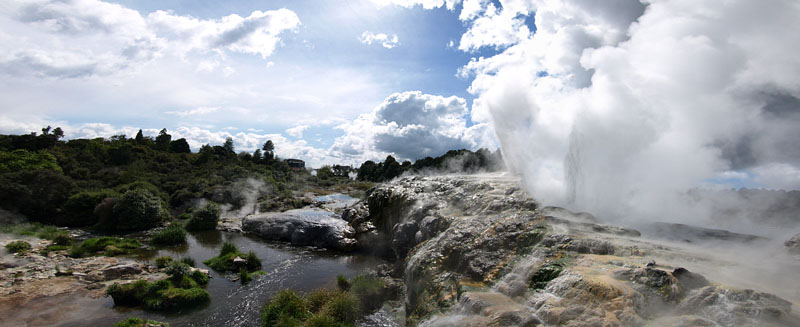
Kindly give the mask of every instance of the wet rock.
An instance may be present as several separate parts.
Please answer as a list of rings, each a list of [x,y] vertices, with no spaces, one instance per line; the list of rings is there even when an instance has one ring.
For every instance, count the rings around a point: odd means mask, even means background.
[[[242,230],[257,235],[265,239],[290,242],[294,245],[309,245],[343,251],[353,251],[358,243],[353,239],[355,232],[347,222],[327,211],[301,209],[303,210],[291,210],[280,213],[267,213],[248,216],[242,221]]]
[[[722,326],[748,326],[759,325],[759,321],[765,320],[779,322],[776,324],[789,326],[792,324],[780,324],[781,320],[787,319],[791,309],[792,303],[774,295],[752,290],[733,290],[721,288],[714,286],[706,286],[690,293],[678,306],[678,312],[686,314],[696,314],[707,318]]]
[[[690,290],[703,287],[710,285],[709,284],[708,280],[703,276],[699,274],[691,272],[684,268],[680,267],[673,270],[672,274],[682,285],[685,289]]]
[[[747,243],[759,241],[766,241],[767,239],[759,236],[732,232],[724,230],[707,228],[682,224],[654,222],[648,225],[645,230],[647,234],[670,240],[690,242],[723,241],[728,241],[740,243]]]
[[[615,250],[614,246],[610,242],[601,240],[591,239],[576,239],[568,243],[565,247],[565,249],[570,251],[574,251],[578,253],[596,254],[603,255],[614,254]]]
[[[106,268],[102,270],[102,276],[104,280],[110,280],[119,279],[124,276],[136,275],[142,272],[142,269],[138,263],[125,263],[116,265]]]
[[[416,234],[419,229],[418,223],[415,221],[409,221],[395,225],[392,235],[393,236],[391,244],[397,258],[404,258],[410,249],[417,244],[416,239]]]
[[[648,266],[644,268],[622,269],[613,272],[613,277],[622,280],[628,281],[645,287],[647,288],[638,287],[635,289],[647,295],[649,294],[658,295],[666,301],[674,302],[683,296],[683,289],[678,282],[678,280],[669,273],[662,270],[653,268]]]
[[[563,225],[567,227],[571,230],[582,232],[601,233],[616,235],[636,237],[641,236],[641,234],[638,230],[627,228],[593,223],[581,222],[561,218],[552,216],[545,216],[544,219],[549,223]]]
[[[548,206],[540,209],[541,214],[544,216],[550,216],[562,219],[570,220],[578,222],[591,223],[596,223],[597,221],[595,217],[592,214],[584,212],[574,213],[567,209],[559,207],[552,206]]]
[[[449,225],[449,221],[445,218],[437,215],[435,216],[428,216],[422,219],[419,230],[420,236],[416,243],[420,243],[435,236],[446,229]]]
[[[796,253],[800,253],[800,233],[799,233],[793,237],[789,240],[784,243],[784,246],[788,248],[791,252]]]

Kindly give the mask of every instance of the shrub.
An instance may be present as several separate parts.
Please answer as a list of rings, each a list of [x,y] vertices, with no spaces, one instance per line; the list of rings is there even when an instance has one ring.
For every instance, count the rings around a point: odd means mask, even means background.
[[[168,288],[161,293],[162,303],[162,308],[169,310],[191,307],[206,303],[210,301],[210,295],[206,290],[199,288],[191,288],[187,289],[181,288]]]
[[[74,245],[70,251],[70,256],[75,257],[83,257],[89,255],[101,255],[112,256],[122,254],[127,254],[141,247],[141,243],[134,239],[125,238],[109,237],[92,238],[88,239],[77,245]]]
[[[336,290],[323,289],[319,289],[311,292],[305,295],[305,300],[307,304],[309,311],[316,313],[320,311],[327,303],[340,292]]]
[[[350,284],[346,277],[345,277],[342,275],[337,275],[337,286],[340,290],[344,291],[348,291],[350,288]]]
[[[144,189],[134,189],[125,193],[113,207],[112,212],[112,218],[113,222],[102,222],[102,227],[114,230],[125,231],[143,230],[160,223],[169,217],[166,206],[161,198]]]
[[[198,270],[196,270],[191,273],[191,278],[198,284],[204,286],[208,284],[210,278],[209,275]]]
[[[222,246],[220,252],[220,256],[232,253],[237,253],[238,251],[237,247],[232,242],[228,241],[227,241],[222,244]]]
[[[138,306],[140,305],[149,310],[172,310],[200,305],[209,301],[210,297],[209,292],[197,286],[199,283],[193,275],[182,275],[179,279],[174,276],[167,279],[151,283],[144,280],[140,280],[133,283],[121,285],[116,283],[108,287],[105,294],[112,297],[115,305],[130,306]],[[204,283],[207,283],[207,277]]]
[[[132,317],[116,323],[115,322],[114,327],[169,327],[169,324],[167,323],[151,320],[147,320],[139,318]]]
[[[233,262],[234,258],[239,257],[246,260],[246,267],[248,271],[252,271],[260,269],[262,265],[260,260],[255,253],[251,251],[246,255],[240,252],[233,243],[228,241],[223,244],[220,253],[217,257],[211,258],[203,262],[211,268],[217,271],[226,271],[237,272],[239,267],[234,267]]]
[[[121,195],[113,190],[107,189],[97,191],[83,191],[73,195],[68,198],[64,205],[64,217],[61,223],[68,226],[90,226],[98,223],[98,218],[93,211],[105,198],[117,198]]]
[[[262,311],[261,317],[262,319],[262,326],[267,327],[291,325],[299,326],[301,322],[307,318],[309,314],[306,304],[297,294],[290,290],[283,290],[267,303]]]
[[[19,240],[8,243],[4,246],[9,252],[14,253],[24,253],[28,251],[32,248],[30,244],[27,242]]]
[[[359,301],[355,296],[348,292],[338,292],[321,310],[322,313],[330,316],[339,322],[350,324],[354,323],[361,311]]]
[[[166,273],[176,280],[180,280],[185,276],[189,275],[191,268],[184,263],[176,261],[171,261],[168,265],[166,269]]]
[[[166,245],[171,245],[182,244],[186,243],[186,230],[181,226],[177,224],[173,224],[161,230],[154,233],[151,238],[151,242],[155,244]]]
[[[383,301],[385,282],[379,278],[371,276],[359,275],[350,280],[351,285],[350,292],[357,297],[360,302],[364,307],[365,311],[371,311],[377,309]]]
[[[340,325],[334,318],[328,315],[324,314],[315,314],[307,319],[303,327],[339,327]]]
[[[163,256],[155,259],[155,263],[157,267],[162,268],[164,268],[168,266],[173,260],[173,258],[169,256]]]
[[[190,266],[191,267],[196,267],[196,263],[194,259],[190,257],[184,257],[180,259],[180,261]]]
[[[72,239],[67,231],[58,231],[60,232],[54,234],[52,238],[52,244],[54,245],[63,246],[67,246],[71,244],[72,243]]]
[[[252,277],[248,272],[246,268],[242,267],[239,271],[239,279],[242,284],[245,284],[251,281],[252,279]]]
[[[186,225],[187,230],[212,230],[216,228],[221,211],[220,207],[215,202],[208,202],[202,207],[194,212]]]

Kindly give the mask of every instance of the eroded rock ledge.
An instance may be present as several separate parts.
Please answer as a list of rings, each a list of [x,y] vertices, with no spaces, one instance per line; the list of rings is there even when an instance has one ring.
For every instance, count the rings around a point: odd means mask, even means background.
[[[353,227],[359,247],[392,258],[395,264],[384,272],[402,279],[405,284],[406,323],[410,325],[443,326],[798,326],[800,321],[792,311],[792,303],[768,293],[730,288],[707,280],[704,276],[662,261],[659,256],[673,250],[650,243],[636,230],[600,224],[591,214],[570,212],[563,208],[542,207],[520,188],[515,180],[496,175],[409,177],[383,184],[372,190],[367,199],[345,210],[341,217]]]

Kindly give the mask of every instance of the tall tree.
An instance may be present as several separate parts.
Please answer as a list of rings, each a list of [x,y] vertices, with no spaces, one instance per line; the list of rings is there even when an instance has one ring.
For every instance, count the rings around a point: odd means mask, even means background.
[[[164,151],[168,151],[171,140],[171,135],[167,133],[167,129],[163,128],[159,133],[155,140],[156,148],[159,150]]]
[[[235,156],[234,142],[232,138],[233,137],[227,137],[226,140],[223,145],[224,150],[231,156]]]
[[[142,129],[139,129],[139,130],[135,137],[135,142],[138,144],[143,144],[144,142],[144,138]]]
[[[274,145],[272,141],[271,140],[267,140],[262,147],[262,149],[264,152],[264,157],[265,161],[269,162],[270,161],[274,158]]]

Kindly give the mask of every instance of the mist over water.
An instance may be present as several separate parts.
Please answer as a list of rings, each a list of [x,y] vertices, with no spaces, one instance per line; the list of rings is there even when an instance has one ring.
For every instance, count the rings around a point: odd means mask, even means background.
[[[800,119],[800,58],[800,35],[788,31],[800,30],[800,4],[795,1],[771,1],[767,3],[748,1],[704,2],[688,1],[614,1],[601,4],[575,0],[557,4],[534,1],[536,33],[496,56],[473,61],[463,70],[476,75],[470,90],[477,95],[472,116],[492,122],[509,169],[522,175],[533,196],[546,204],[563,205],[575,210],[591,212],[605,221],[635,223],[643,221],[669,221],[709,227],[722,226],[743,231],[748,220],[753,227],[761,223],[760,217],[731,217],[737,224],[725,224],[723,220],[711,218],[721,201],[701,200],[686,194],[696,188],[756,187],[791,190],[800,188]],[[759,230],[783,238],[787,227],[798,228],[797,218],[778,231]]]

